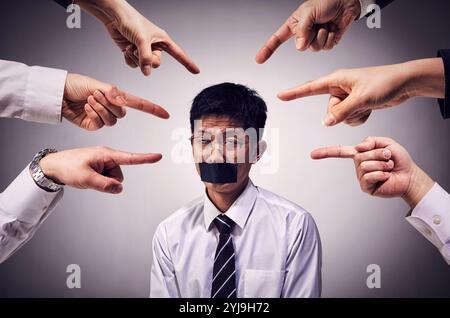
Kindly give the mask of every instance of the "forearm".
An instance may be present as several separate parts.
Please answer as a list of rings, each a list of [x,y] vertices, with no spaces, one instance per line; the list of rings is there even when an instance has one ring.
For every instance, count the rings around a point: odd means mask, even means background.
[[[124,19],[130,10],[135,11],[133,7],[124,0],[76,0],[75,3],[79,5],[82,9],[100,20],[105,24],[106,24],[114,20]]]
[[[406,85],[408,94],[412,97],[425,97],[444,98],[445,94],[445,82],[444,65],[441,58],[430,58],[428,59],[424,59],[411,61],[401,64],[400,65],[407,75]]]

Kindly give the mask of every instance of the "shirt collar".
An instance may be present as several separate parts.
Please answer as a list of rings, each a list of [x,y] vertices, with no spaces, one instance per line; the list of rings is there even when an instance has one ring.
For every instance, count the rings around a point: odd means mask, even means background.
[[[243,229],[250,213],[256,200],[257,194],[257,189],[250,179],[245,189],[226,212],[226,216],[230,218],[234,222],[242,229]],[[207,231],[209,230],[213,221],[217,216],[222,214],[210,200],[205,189],[204,200],[204,217],[205,227]]]

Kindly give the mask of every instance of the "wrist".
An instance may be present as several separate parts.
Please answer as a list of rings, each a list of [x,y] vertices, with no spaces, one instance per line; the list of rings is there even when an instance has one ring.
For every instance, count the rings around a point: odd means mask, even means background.
[[[415,207],[429,191],[433,186],[434,182],[422,169],[415,165],[414,165],[407,191],[405,193],[402,197],[405,201],[410,207],[412,209],[416,208]]]
[[[51,148],[47,148],[38,152],[33,158],[29,166],[29,170],[31,178],[32,178],[37,186],[42,189],[48,192],[55,192],[60,191],[63,187],[65,185],[48,177],[44,172],[42,168],[41,163],[42,159],[49,155],[57,152],[57,150]]]
[[[399,65],[407,72],[407,83],[406,87],[408,94],[412,97],[425,97],[444,98],[445,92],[445,82],[444,67],[442,59],[438,58],[428,58],[430,59],[425,59],[406,62]]]
[[[39,162],[41,169],[45,176],[55,182],[60,184],[64,184],[58,175],[59,175],[58,170],[55,164],[54,163],[55,156],[57,156],[57,153],[50,153],[41,159]]]

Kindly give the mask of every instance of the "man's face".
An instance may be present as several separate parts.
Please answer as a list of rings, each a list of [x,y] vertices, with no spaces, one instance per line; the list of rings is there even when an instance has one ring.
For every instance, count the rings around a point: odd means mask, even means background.
[[[237,183],[215,183],[203,182],[208,190],[221,193],[233,193],[240,190],[247,182],[252,163],[251,157],[256,153],[257,144],[257,140],[249,141],[255,138],[248,138],[245,134],[242,123],[234,120],[227,116],[222,116],[209,115],[203,116],[194,129],[192,147],[193,145],[193,154],[195,159],[197,172],[200,174],[200,170],[198,162],[215,163],[237,163],[238,167],[237,172]]]

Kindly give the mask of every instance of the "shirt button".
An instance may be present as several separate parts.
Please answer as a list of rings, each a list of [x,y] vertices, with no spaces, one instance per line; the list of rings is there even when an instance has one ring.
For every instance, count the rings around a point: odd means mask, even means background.
[[[432,235],[432,231],[431,230],[427,228],[426,230],[425,228],[425,233],[427,236],[431,236]]]
[[[46,211],[48,207],[46,206],[44,206],[42,210],[43,211],[45,212]]]
[[[435,225],[439,225],[441,223],[441,219],[440,215],[434,215],[433,218],[433,222]]]

